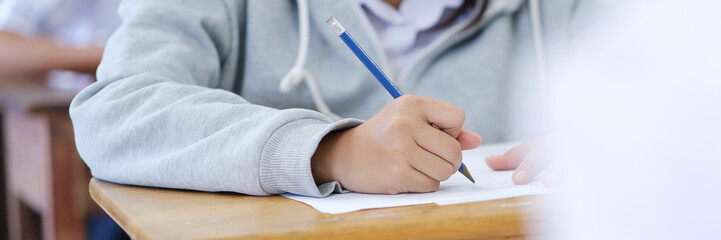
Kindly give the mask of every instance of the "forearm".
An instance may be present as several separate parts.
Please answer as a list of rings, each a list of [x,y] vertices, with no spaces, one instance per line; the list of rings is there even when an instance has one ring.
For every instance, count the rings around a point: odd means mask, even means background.
[[[52,70],[63,70],[94,74],[97,67],[102,57],[102,48],[75,48],[60,46],[48,40],[23,38],[8,32],[0,31],[0,52],[4,53],[0,55],[0,74],[4,75],[33,73],[36,72],[44,72]]]
[[[97,178],[125,184],[210,191],[230,191],[255,195],[266,195],[286,192],[314,196],[324,196],[330,193],[319,190],[310,174],[309,158],[325,132],[359,123],[333,123],[320,113],[299,109],[277,110],[248,103],[239,96],[226,91],[159,80],[150,74],[141,74],[110,83],[106,78],[82,91],[73,102],[70,111],[74,126],[78,151]]]
[[[59,47],[57,54],[53,54],[49,56],[48,66],[52,69],[56,69],[91,74],[95,74],[97,68],[102,58],[103,52],[103,48],[79,48]]]
[[[318,112],[300,109],[278,110],[250,103],[237,94],[216,88],[223,79],[235,78],[235,73],[226,70],[239,68],[233,61],[221,61],[233,57],[237,32],[227,31],[236,28],[233,15],[216,14],[227,10],[224,1],[199,1],[127,0],[120,5],[120,12],[124,22],[110,40],[103,61],[98,71],[98,81],[81,91],[70,106],[70,115],[73,121],[78,151],[96,178],[127,184],[211,191],[229,191],[257,195],[278,194],[284,192],[313,196],[326,196],[336,189],[336,184],[316,185],[311,174],[310,159],[322,137],[331,131],[359,125],[359,120],[333,121]],[[233,0],[227,0],[228,4],[240,4]]]

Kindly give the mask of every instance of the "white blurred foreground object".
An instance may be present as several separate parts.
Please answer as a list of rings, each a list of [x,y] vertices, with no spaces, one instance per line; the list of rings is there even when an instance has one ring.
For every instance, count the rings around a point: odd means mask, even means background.
[[[556,69],[558,76],[554,91],[555,122],[560,136],[561,161],[568,167],[570,190],[558,203],[566,212],[560,213],[557,232],[564,239],[721,239],[721,131],[721,34],[719,28],[721,3],[714,1],[626,1],[615,13],[602,13],[604,22],[586,30],[584,35],[575,39],[579,45],[573,49],[572,56],[562,70]]]

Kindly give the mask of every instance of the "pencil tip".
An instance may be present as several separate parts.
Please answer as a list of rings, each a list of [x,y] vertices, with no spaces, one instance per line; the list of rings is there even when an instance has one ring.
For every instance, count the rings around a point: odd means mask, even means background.
[[[468,168],[464,168],[460,170],[459,171],[473,183],[475,183],[475,181],[468,170]]]

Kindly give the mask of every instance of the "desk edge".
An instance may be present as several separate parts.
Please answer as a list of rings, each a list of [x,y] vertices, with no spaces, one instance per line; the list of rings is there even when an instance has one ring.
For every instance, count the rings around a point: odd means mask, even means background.
[[[93,177],[89,183],[89,193],[94,202],[103,209],[103,211],[115,221],[125,232],[132,239],[149,239],[148,237],[142,234],[138,225],[131,221],[127,214],[120,209],[118,205],[114,204],[107,195],[107,193],[103,192],[98,185],[102,180],[97,179]],[[128,221],[121,221],[114,216],[122,216]],[[139,231],[130,231],[134,229]],[[114,211],[110,209],[115,209]]]

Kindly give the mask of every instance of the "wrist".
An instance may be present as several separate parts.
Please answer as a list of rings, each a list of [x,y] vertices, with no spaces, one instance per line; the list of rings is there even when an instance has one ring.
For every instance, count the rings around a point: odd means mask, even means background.
[[[314,154],[311,159],[311,168],[314,179],[317,185],[330,182],[337,181],[334,176],[334,168],[336,156],[338,156],[339,146],[338,142],[342,134],[348,130],[340,130],[328,133],[320,142]]]

